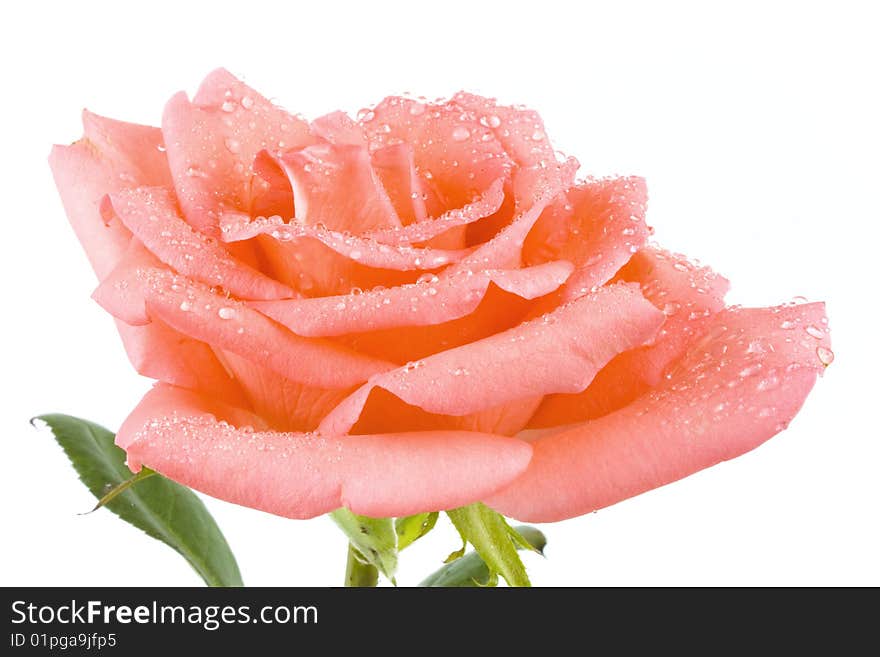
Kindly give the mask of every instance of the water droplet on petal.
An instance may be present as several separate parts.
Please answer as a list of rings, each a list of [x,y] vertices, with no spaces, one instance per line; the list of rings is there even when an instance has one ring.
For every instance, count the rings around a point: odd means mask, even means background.
[[[470,136],[470,131],[466,128],[462,126],[457,126],[452,132],[452,140],[459,142],[467,140]]]
[[[818,328],[813,325],[810,325],[805,328],[805,332],[812,337],[816,339],[821,339],[826,335],[822,330]]]
[[[236,154],[240,151],[240,142],[232,138],[226,138],[224,141],[225,146],[231,153]]]
[[[797,326],[797,322],[788,320],[784,320],[780,325],[780,328],[784,330],[789,330],[793,329]]]
[[[816,350],[817,355],[821,363],[826,367],[832,363],[834,359],[834,354],[832,350],[822,346],[819,346]]]
[[[235,315],[235,310],[230,307],[222,307],[218,309],[218,316],[222,319],[227,320],[233,318]]]
[[[244,96],[241,100],[241,104],[243,108],[248,109],[252,108],[254,104],[254,99],[249,96]]]
[[[181,311],[186,312],[190,311],[192,309],[192,305],[190,302],[186,301],[182,301],[179,307]]]
[[[534,141],[542,141],[545,137],[545,135],[543,131],[539,130],[535,130],[531,135],[531,139]]]
[[[230,113],[234,111],[237,105],[232,101],[227,99],[223,102],[221,106],[221,110],[225,112]]]

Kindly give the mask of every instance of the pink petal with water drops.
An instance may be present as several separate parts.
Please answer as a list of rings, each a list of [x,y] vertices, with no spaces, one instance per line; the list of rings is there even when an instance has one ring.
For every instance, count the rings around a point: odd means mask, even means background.
[[[503,269],[519,267],[522,263],[523,248],[526,238],[547,206],[565,190],[569,176],[574,174],[573,162],[556,167],[529,169],[520,169],[515,172],[512,185],[518,214],[492,238],[478,247],[458,264],[454,269],[464,271],[476,269]]]
[[[134,290],[129,298],[133,308],[107,306],[108,311],[125,320],[128,313],[135,314],[143,307],[147,320],[158,319],[185,335],[252,360],[296,382],[323,388],[343,388],[361,383],[374,374],[391,369],[391,365],[370,357],[357,354],[344,347],[323,340],[303,338],[295,335],[242,302],[218,293],[204,285],[170,271],[163,266],[158,268],[132,263],[121,280],[127,282],[124,288]],[[95,293],[100,302],[119,298],[109,294],[105,297]]]
[[[371,110],[365,110],[359,113],[360,122],[367,135],[372,150],[402,142],[411,144],[414,150],[414,162],[419,175],[438,192],[446,209],[461,207],[470,201],[474,195],[483,192],[494,180],[507,177],[511,162],[489,129],[481,125],[471,116],[453,103],[434,104],[398,97],[388,97]]]
[[[415,283],[396,287],[361,291],[340,296],[252,302],[249,305],[287,327],[296,334],[304,336],[336,336],[392,328],[441,324],[471,314],[483,299],[491,282],[511,294],[527,299],[533,299],[556,290],[573,270],[570,264],[563,261],[521,270],[460,271],[452,274],[425,274]]]
[[[317,241],[337,254],[362,266],[393,271],[409,271],[435,269],[461,260],[471,253],[474,249],[459,249],[453,250],[411,247],[407,245],[389,245],[370,238],[330,229],[322,225],[311,225],[295,220],[287,224],[280,216],[262,217],[251,220],[247,215],[228,213],[223,216],[221,233],[223,241],[228,243],[251,239],[259,235],[264,235],[280,242],[305,239]]]
[[[221,499],[287,517],[310,518],[344,506],[356,513],[377,517],[398,516],[462,506],[490,494],[525,470],[532,449],[521,441],[488,434],[448,431],[362,436],[323,436],[319,434],[263,431],[255,417],[250,428],[247,413],[223,407],[199,395],[161,384],[149,392],[121,427],[115,441],[127,451],[129,466],[138,471],[143,463],[177,482]]]
[[[311,122],[311,130],[314,135],[334,145],[344,145],[367,146],[366,137],[361,127],[343,111],[335,111],[317,118]]]
[[[460,91],[451,99],[454,103],[470,112],[482,126],[489,128],[515,162],[521,166],[532,166],[537,164],[555,162],[556,156],[545,131],[543,122],[537,112],[526,108],[497,105],[496,100]]]
[[[295,151],[289,150],[275,157],[278,164],[286,173],[292,186],[297,220],[309,226],[325,226],[332,230],[359,234],[371,230],[400,226],[400,220],[385,190],[373,169],[367,148],[362,146],[324,142]]]
[[[195,230],[179,216],[172,194],[165,188],[138,188],[113,194],[109,197],[113,212],[132,233],[157,257],[180,273],[206,284],[220,286],[233,295],[246,299],[274,299],[294,296],[294,292],[288,287],[270,278],[233,257],[221,243]]]
[[[371,163],[402,224],[407,225],[417,222],[423,222],[429,217],[426,204],[428,188],[419,177],[415,165],[413,150],[411,144],[399,143],[374,150],[371,155]]]
[[[603,288],[547,315],[503,332],[463,346],[436,354],[373,378],[337,407],[320,425],[325,433],[347,433],[357,421],[375,388],[380,387],[407,403],[432,413],[460,416],[498,406],[506,402],[557,392],[579,392],[587,386],[597,371],[616,354],[644,343],[655,334],[663,320],[663,315],[640,295],[637,286],[624,284]]]
[[[127,248],[131,235],[122,225],[106,226],[99,211],[100,202],[106,194],[142,185],[166,185],[170,179],[161,133],[157,128],[115,121],[83,111],[84,137],[70,146],[53,146],[49,161],[67,216],[99,279],[103,279],[115,266]]]
[[[144,246],[137,238],[132,238],[125,253],[116,266],[104,279],[92,294],[92,298],[107,312],[130,325],[139,326],[148,324],[152,321],[147,311],[146,302],[150,285],[155,277],[155,272],[165,272],[172,276],[172,271]]]
[[[695,338],[705,332],[714,314],[725,308],[723,298],[729,287],[729,282],[708,268],[695,265],[685,257],[652,246],[641,249],[618,274],[618,279],[639,283],[644,296],[666,315],[666,320],[653,344],[620,354],[598,373],[591,385],[582,393],[575,395],[547,395],[529,425],[536,428],[562,425],[602,416],[623,406],[658,384],[668,366],[683,355]]]
[[[572,188],[544,212],[529,235],[524,248],[524,259],[529,264],[558,259],[569,259],[577,269],[560,295],[560,300],[567,300],[582,294],[594,286],[604,284],[620,269],[645,242],[651,231],[644,222],[648,190],[643,179],[635,177],[587,180]]]
[[[227,210],[249,210],[253,194],[252,183],[261,184],[260,179],[254,178],[252,164],[258,152],[265,149],[279,150],[303,147],[314,141],[307,123],[276,106],[223,69],[217,69],[206,78],[192,102],[181,91],[170,99],[163,114],[162,127],[169,162],[180,206],[187,221],[197,230],[211,236],[217,236],[218,215]]]
[[[532,442],[535,454],[527,472],[507,488],[485,501],[503,514],[529,522],[555,521],[581,515],[671,482],[751,450],[785,428],[799,410],[816,379],[831,359],[823,304],[754,309],[729,309],[718,313],[706,335],[698,340],[659,387],[613,414],[542,437]]]
[[[370,232],[365,236],[381,243],[399,245],[426,242],[452,229],[462,227],[498,212],[504,199],[504,180],[500,179],[493,182],[485,192],[479,195],[476,199],[462,207],[450,210],[438,217],[419,221],[399,228],[394,228]]]

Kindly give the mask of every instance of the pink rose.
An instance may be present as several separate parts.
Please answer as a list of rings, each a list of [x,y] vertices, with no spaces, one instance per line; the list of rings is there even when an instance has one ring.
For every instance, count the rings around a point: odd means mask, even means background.
[[[85,136],[73,145],[54,147],[50,161],[68,216],[101,282],[93,296],[115,318],[132,363],[139,372],[158,381],[120,428],[117,439],[134,471],[144,464],[175,480],[219,498],[289,517],[311,517],[342,506],[369,516],[398,516],[483,501],[504,514],[528,521],[551,521],[590,512],[746,452],[786,427],[832,356],[822,303],[756,308],[725,307],[726,279],[647,242],[645,183],[639,178],[575,179],[578,161],[556,157],[538,114],[465,93],[436,104],[391,96],[353,120],[338,111],[309,122],[274,105],[225,71],[211,73],[191,102],[182,92],[167,102],[160,130],[84,114]]]

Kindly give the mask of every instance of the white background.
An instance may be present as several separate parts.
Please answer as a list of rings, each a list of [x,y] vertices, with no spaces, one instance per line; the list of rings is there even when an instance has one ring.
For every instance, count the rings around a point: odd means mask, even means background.
[[[2,122],[2,350],[0,454],[3,515],[0,584],[197,585],[200,580],[176,554],[105,512],[78,516],[94,503],[52,438],[29,427],[27,418],[43,412],[71,412],[115,429],[150,384],[129,367],[109,317],[88,298],[96,282],[64,216],[46,161],[51,143],[77,140],[81,107],[113,117],[156,125],[166,98],[181,88],[193,93],[203,75],[221,64],[288,108],[312,117],[339,107],[352,112],[393,92],[447,96],[461,88],[538,108],[558,148],[579,158],[587,174],[634,173],[647,176],[651,196],[649,218],[659,243],[699,258],[733,280],[731,302],[759,305],[785,301],[796,295],[827,300],[836,359],[789,430],[742,458],[589,516],[543,527],[550,539],[546,560],[527,557],[533,582],[544,585],[880,585],[878,525],[879,478],[877,354],[878,120],[878,23],[869,3],[716,3],[450,2],[153,2],[145,3],[11,3],[4,8],[0,57],[3,69]],[[207,499],[239,560],[246,582],[255,585],[324,585],[341,583],[346,543],[329,520],[291,521]],[[458,544],[446,525],[404,554],[400,583],[414,584]]]

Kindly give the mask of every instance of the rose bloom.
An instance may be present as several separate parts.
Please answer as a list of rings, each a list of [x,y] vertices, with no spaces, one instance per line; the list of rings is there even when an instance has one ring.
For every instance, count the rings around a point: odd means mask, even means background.
[[[537,113],[462,92],[442,103],[390,97],[354,118],[336,111],[309,122],[278,107],[222,69],[209,75],[191,101],[181,92],[166,103],[161,129],[119,122],[84,112],[84,138],[51,151],[50,163],[68,216],[100,280],[93,298],[114,317],[134,368],[157,382],[126,420],[115,438],[135,471],[145,464],[178,482],[224,500],[298,519],[344,507],[369,516],[398,516],[483,502],[502,513],[525,521],[552,521],[588,513],[746,452],[785,428],[832,357],[823,304],[789,304],[771,308],[725,307],[727,279],[647,242],[646,186],[640,177],[577,180],[578,161],[555,154]]]

